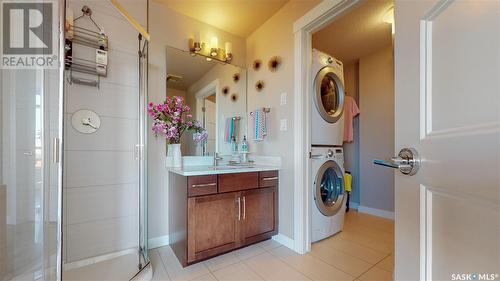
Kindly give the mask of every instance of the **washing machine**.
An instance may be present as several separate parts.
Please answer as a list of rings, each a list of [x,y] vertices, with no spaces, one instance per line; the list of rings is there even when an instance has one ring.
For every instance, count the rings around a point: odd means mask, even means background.
[[[344,82],[343,63],[332,56],[313,49],[312,76],[313,80],[312,99],[312,109],[311,145],[336,145],[341,146],[343,143],[343,132],[344,128],[343,111],[345,91]]]
[[[312,202],[311,206],[312,212],[312,222],[311,233],[312,243],[329,237],[339,232],[343,229],[347,197],[344,187],[344,163],[343,150],[341,147],[327,146],[312,147],[311,152],[312,180]]]

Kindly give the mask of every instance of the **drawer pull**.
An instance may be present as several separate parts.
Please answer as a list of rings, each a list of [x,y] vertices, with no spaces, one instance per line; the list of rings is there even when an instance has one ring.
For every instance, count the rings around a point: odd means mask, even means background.
[[[216,183],[209,183],[207,184],[194,184],[193,183],[192,188],[199,188],[212,186],[216,186],[218,184]]]
[[[262,178],[263,181],[277,180],[279,178],[277,177],[269,177],[265,178]]]

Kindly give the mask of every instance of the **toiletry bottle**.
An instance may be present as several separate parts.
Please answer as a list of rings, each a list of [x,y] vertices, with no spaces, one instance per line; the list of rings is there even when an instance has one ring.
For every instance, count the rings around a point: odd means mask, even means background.
[[[247,153],[248,151],[248,143],[245,135],[241,143],[241,152],[243,153]]]
[[[234,135],[233,135],[231,140],[231,144],[232,152],[233,154],[237,154],[238,151],[238,147],[236,139]]]

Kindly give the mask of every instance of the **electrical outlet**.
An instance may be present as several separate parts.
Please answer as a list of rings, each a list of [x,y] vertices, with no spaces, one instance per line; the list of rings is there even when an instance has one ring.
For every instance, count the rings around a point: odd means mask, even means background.
[[[280,124],[280,130],[283,131],[287,131],[287,119],[281,119]]]
[[[286,105],[287,103],[287,94],[288,93],[284,92],[282,94],[281,92],[280,99],[280,104],[282,105]]]

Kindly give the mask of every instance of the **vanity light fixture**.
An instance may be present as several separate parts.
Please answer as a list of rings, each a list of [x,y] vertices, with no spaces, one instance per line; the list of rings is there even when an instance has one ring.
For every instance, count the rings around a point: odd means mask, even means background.
[[[394,11],[394,6],[391,6],[386,12],[383,16],[382,20],[386,23],[391,24],[391,30],[393,36],[395,33],[395,28]]]
[[[206,58],[207,62],[208,61],[216,60],[223,63],[231,63],[233,57],[232,50],[232,46],[231,42],[226,42],[224,46],[226,48],[219,48],[219,39],[215,36],[210,39],[210,42],[205,42],[201,41],[200,32],[195,32],[194,37],[189,39],[189,50],[192,56],[200,55]]]

